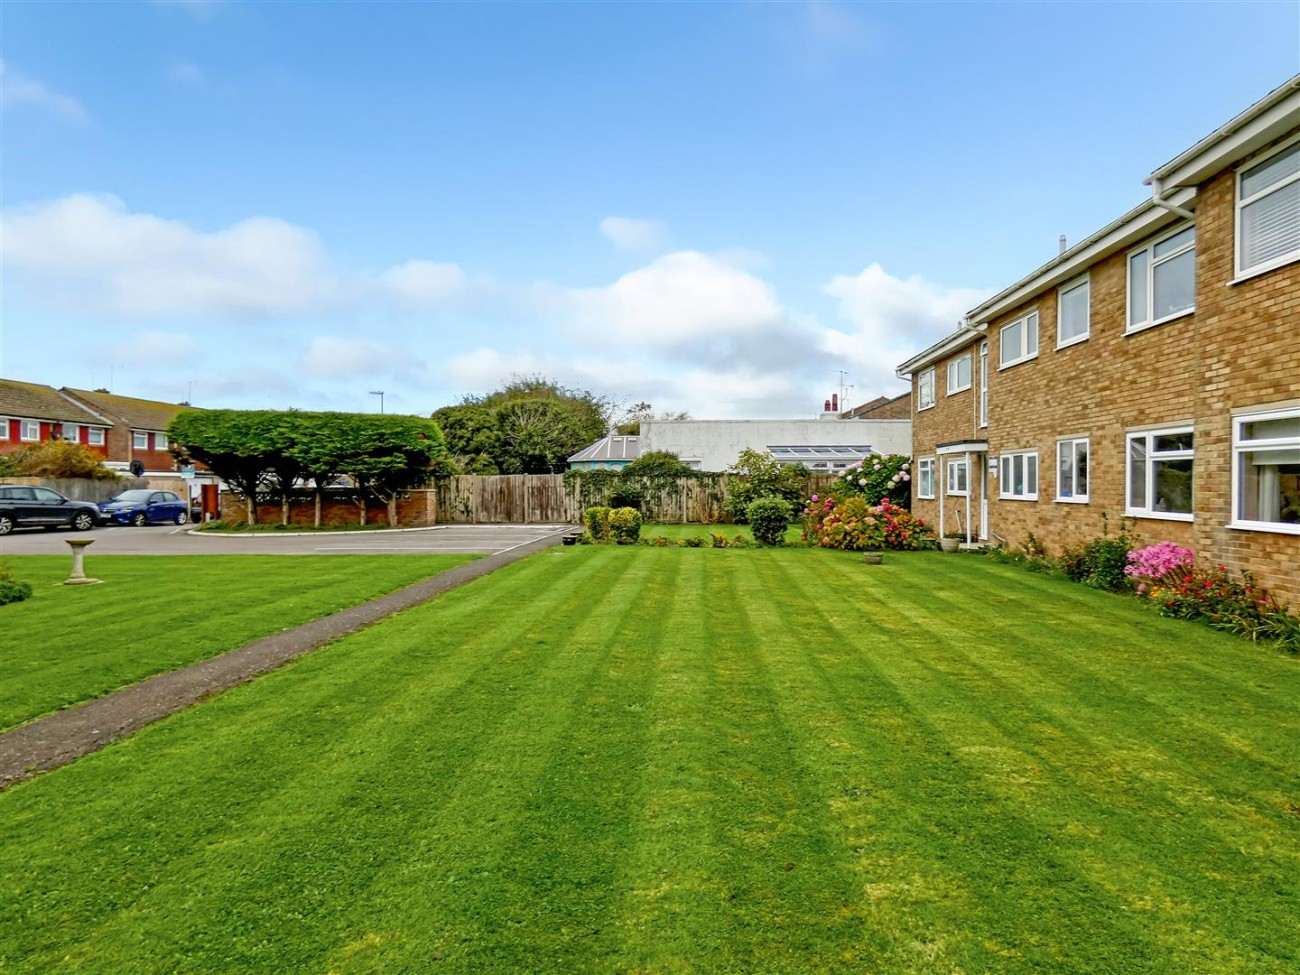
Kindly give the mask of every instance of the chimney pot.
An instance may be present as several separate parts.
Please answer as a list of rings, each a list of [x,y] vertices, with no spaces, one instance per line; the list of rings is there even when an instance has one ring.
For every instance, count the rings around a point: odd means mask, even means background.
[[[1068,248],[1066,235],[1063,234],[1058,237],[1058,248],[1059,246],[1058,254],[1064,255]]]
[[[836,393],[832,395],[831,402],[831,408],[832,412],[839,412],[839,407],[838,394]]]

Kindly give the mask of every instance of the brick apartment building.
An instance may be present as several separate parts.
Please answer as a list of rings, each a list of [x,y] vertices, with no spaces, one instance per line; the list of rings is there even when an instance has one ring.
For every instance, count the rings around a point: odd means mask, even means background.
[[[912,384],[915,512],[945,532],[958,529],[977,539],[1019,546],[1031,532],[1054,553],[1100,534],[1105,513],[1114,531],[1121,516],[1131,518],[1144,541],[1171,540],[1234,570],[1247,570],[1293,605],[1300,604],[1300,79],[1299,75],[1147,177],[1153,197],[968,313],[962,328],[897,368]]]

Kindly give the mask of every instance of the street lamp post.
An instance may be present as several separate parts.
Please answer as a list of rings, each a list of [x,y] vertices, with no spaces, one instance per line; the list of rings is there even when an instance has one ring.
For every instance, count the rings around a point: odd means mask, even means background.
[[[375,395],[379,397],[380,405],[380,413],[384,414],[384,399],[385,391],[381,390],[376,391],[370,391],[370,395]]]

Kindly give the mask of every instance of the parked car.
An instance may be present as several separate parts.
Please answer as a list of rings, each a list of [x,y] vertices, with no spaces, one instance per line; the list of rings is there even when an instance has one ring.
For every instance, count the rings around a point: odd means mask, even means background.
[[[172,492],[146,489],[132,489],[124,492],[98,506],[106,520],[125,525],[142,526],[148,524],[166,523],[185,524],[189,519],[189,503]]]
[[[71,500],[49,488],[21,485],[0,485],[0,535],[5,535],[16,528],[35,527],[55,528],[65,526],[81,531],[88,530],[101,522],[101,512],[93,503]]]

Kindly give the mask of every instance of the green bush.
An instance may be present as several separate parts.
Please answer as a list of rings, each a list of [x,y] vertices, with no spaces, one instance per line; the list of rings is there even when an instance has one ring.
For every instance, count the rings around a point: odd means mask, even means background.
[[[640,509],[645,500],[646,493],[644,487],[634,482],[620,483],[614,487],[609,496],[609,506],[616,509],[625,508]]]
[[[609,506],[591,506],[584,511],[583,522],[587,532],[591,537],[593,543],[602,543],[609,539],[611,526],[610,522],[612,510]]]
[[[0,605],[24,601],[30,597],[33,591],[30,584],[11,579],[11,573],[6,565],[0,563]]]
[[[1122,518],[1119,535],[1110,537],[1107,518],[1103,515],[1103,534],[1080,547],[1068,548],[1063,552],[1060,562],[1061,569],[1069,579],[1111,592],[1125,592],[1133,588],[1126,572],[1129,551],[1139,547],[1138,539],[1130,534]]]
[[[809,473],[804,467],[782,465],[769,454],[745,449],[727,473],[744,476],[745,481],[731,484],[729,496],[723,504],[724,513],[736,524],[746,523],[748,504],[761,498],[771,497],[783,499],[791,504],[801,506],[806,494],[806,486]]]
[[[629,545],[634,544],[638,541],[643,522],[640,512],[630,507],[623,507],[612,510],[608,519],[608,525],[610,540],[620,545]]]
[[[772,497],[764,497],[753,501],[746,507],[746,516],[755,539],[764,545],[773,546],[781,545],[791,519],[791,504],[782,498]]]

